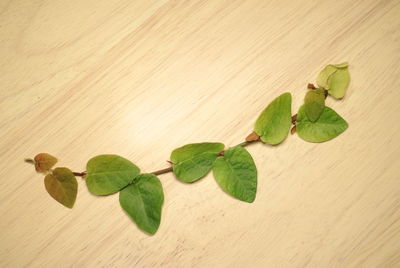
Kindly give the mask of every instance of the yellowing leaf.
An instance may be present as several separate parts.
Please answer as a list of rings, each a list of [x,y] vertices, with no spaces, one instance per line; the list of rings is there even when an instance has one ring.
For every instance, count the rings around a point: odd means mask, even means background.
[[[85,180],[88,188],[91,193],[97,195],[107,195],[115,193],[119,191],[127,185],[138,175],[140,171],[138,167],[128,160],[120,156],[116,155],[99,155],[89,160],[87,164],[87,176]]]
[[[53,156],[47,153],[40,153],[34,157],[35,168],[37,172],[46,173],[56,164],[58,160]]]
[[[158,178],[152,174],[141,174],[136,177],[134,181],[120,192],[119,199],[121,206],[135,222],[140,229],[150,234],[154,234],[157,230],[160,224],[161,216],[161,211],[164,200],[164,196],[162,186]]]
[[[291,93],[284,93],[271,102],[260,115],[256,121],[254,130],[260,137],[263,142],[273,145],[276,145],[282,142],[287,136],[291,126]]]
[[[329,82],[328,84],[329,78],[330,76],[337,71],[337,68],[333,65],[327,65],[320,73],[317,78],[317,84],[321,87],[327,89],[329,88]]]
[[[339,69],[330,77],[329,82],[329,88],[328,90],[329,94],[337,99],[340,99],[344,97],[350,81],[350,75],[348,70],[347,67]]]
[[[57,168],[50,174],[46,175],[44,181],[46,190],[54,199],[68,208],[72,208],[75,202],[77,194],[77,190],[78,186],[77,181],[71,170],[67,168]]]
[[[340,99],[344,97],[350,81],[350,75],[348,69],[348,62],[343,63],[334,65],[329,65],[324,68],[320,73],[317,78],[317,84],[321,87],[327,89],[330,95],[337,99]]]

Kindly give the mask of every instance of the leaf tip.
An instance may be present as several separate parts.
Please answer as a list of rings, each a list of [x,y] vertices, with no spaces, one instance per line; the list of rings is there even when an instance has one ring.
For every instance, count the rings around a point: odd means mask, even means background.
[[[254,203],[255,199],[256,199],[256,195],[253,196],[253,197],[246,199],[240,201],[243,201],[249,203]]]

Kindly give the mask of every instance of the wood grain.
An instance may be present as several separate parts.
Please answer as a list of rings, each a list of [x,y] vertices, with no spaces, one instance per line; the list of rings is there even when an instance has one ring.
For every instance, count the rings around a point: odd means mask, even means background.
[[[206,1],[194,0],[180,1],[156,0],[136,1],[120,0],[50,1],[2,0],[0,4],[0,158],[0,267],[400,267],[400,79],[400,3],[396,0],[291,1],[231,0]],[[322,144],[306,143],[294,135],[277,147],[256,144],[249,146],[259,170],[258,194],[254,204],[242,203],[224,194],[210,175],[191,185],[180,183],[170,174],[160,175],[166,196],[161,225],[156,235],[149,236],[138,230],[119,206],[118,196],[98,197],[89,194],[84,183],[80,180],[77,203],[71,211],[63,207],[46,194],[42,177],[22,160],[41,152],[51,153],[60,159],[59,165],[83,172],[87,160],[98,154],[114,152],[130,159],[147,172],[168,167],[166,161],[174,148],[191,142],[220,141],[229,146],[240,142],[251,132],[256,117],[273,98],[286,91],[293,93],[295,112],[302,103],[308,82],[313,82],[324,64],[349,61],[352,80],[347,96],[343,101],[328,100],[327,104],[337,110],[350,124],[349,129],[335,140]]]

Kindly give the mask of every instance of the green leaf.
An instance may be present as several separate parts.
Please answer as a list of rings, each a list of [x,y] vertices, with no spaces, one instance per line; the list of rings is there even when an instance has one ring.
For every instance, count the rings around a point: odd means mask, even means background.
[[[329,89],[329,82],[328,84],[329,78],[330,76],[337,71],[337,68],[333,65],[327,65],[319,74],[316,81],[319,86],[326,89]]]
[[[194,144],[189,144],[179,148],[175,149],[171,154],[170,158],[173,164],[173,171],[178,179],[184,182],[193,182],[205,176],[212,168],[213,164],[217,157],[217,154],[224,149],[224,144],[220,143],[196,143]]]
[[[266,108],[260,115],[257,120],[255,126],[255,131],[260,137],[263,142],[273,145],[276,145],[280,143],[287,137],[289,130],[291,126],[291,93],[284,93],[271,102]]]
[[[298,112],[296,129],[299,136],[304,140],[311,142],[324,142],[332,139],[336,137],[345,131],[348,127],[348,123],[339,115],[332,109],[326,106],[319,119],[315,122],[311,122],[307,116],[305,112],[305,107],[304,105],[300,107]]]
[[[337,99],[340,99],[344,97],[350,81],[350,76],[349,72],[347,68],[341,68],[343,69],[338,69],[330,78],[329,83],[329,87],[328,91],[330,95],[331,95]]]
[[[305,112],[308,118],[311,122],[313,122],[317,121],[324,109],[325,105],[325,90],[321,89],[314,89],[316,90],[312,90],[308,91],[306,95],[304,100],[305,104]]]
[[[163,206],[164,196],[162,186],[158,178],[152,174],[139,174],[132,183],[121,191],[119,197],[120,204],[121,206],[135,222],[140,229],[150,234],[154,234],[157,230],[160,224],[162,204]]]
[[[47,191],[54,199],[68,208],[72,208],[75,202],[77,194],[77,190],[78,186],[77,181],[71,170],[67,168],[57,168],[50,174],[46,175],[44,179],[45,187]]]
[[[251,156],[247,150],[240,146],[235,146],[225,151],[224,156],[218,157],[214,163],[213,172],[215,178],[217,182],[224,191],[230,195],[240,200],[251,203],[255,200],[257,188],[257,170],[254,162]]]
[[[329,94],[335,98],[340,99],[344,97],[350,81],[350,75],[348,69],[348,62],[343,63],[334,65],[328,65],[322,70],[317,78],[318,85],[328,90]]]
[[[89,160],[87,164],[87,174],[86,183],[89,190],[92,194],[99,195],[107,195],[112,194],[117,192],[123,188],[127,185],[138,175],[140,171],[138,167],[128,160],[120,156],[116,155],[99,155]]]
[[[40,153],[34,157],[34,160],[35,168],[37,172],[46,173],[56,164],[58,160],[53,156],[47,153]]]

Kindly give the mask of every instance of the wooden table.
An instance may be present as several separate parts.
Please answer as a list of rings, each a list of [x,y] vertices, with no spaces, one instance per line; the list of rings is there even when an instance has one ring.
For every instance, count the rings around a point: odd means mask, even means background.
[[[0,1],[0,75],[1,79],[0,116],[1,124],[0,267],[400,267],[400,262],[400,5],[399,1],[294,1],[228,0],[208,1],[126,0],[46,1]],[[141,232],[120,207],[117,195],[101,197],[91,195],[80,177],[77,202],[72,210],[65,208],[51,198],[45,190],[42,176],[22,160],[41,152],[47,152],[59,157],[59,165],[83,172],[88,159],[98,154],[115,153],[130,159],[146,172],[168,167],[169,154],[175,148],[191,142],[220,141],[229,146],[239,143],[250,132],[258,115],[271,100],[283,92],[293,94],[293,113],[302,103],[308,81],[312,83],[325,64],[349,61],[352,79],[347,96],[342,102],[328,99],[327,103],[349,122],[350,128],[335,140],[321,144],[306,143],[294,135],[277,147],[258,144],[249,146],[259,171],[258,195],[253,205],[237,201],[221,191],[211,174],[194,184],[180,183],[171,173],[160,176],[165,195],[161,227],[153,237]]]

